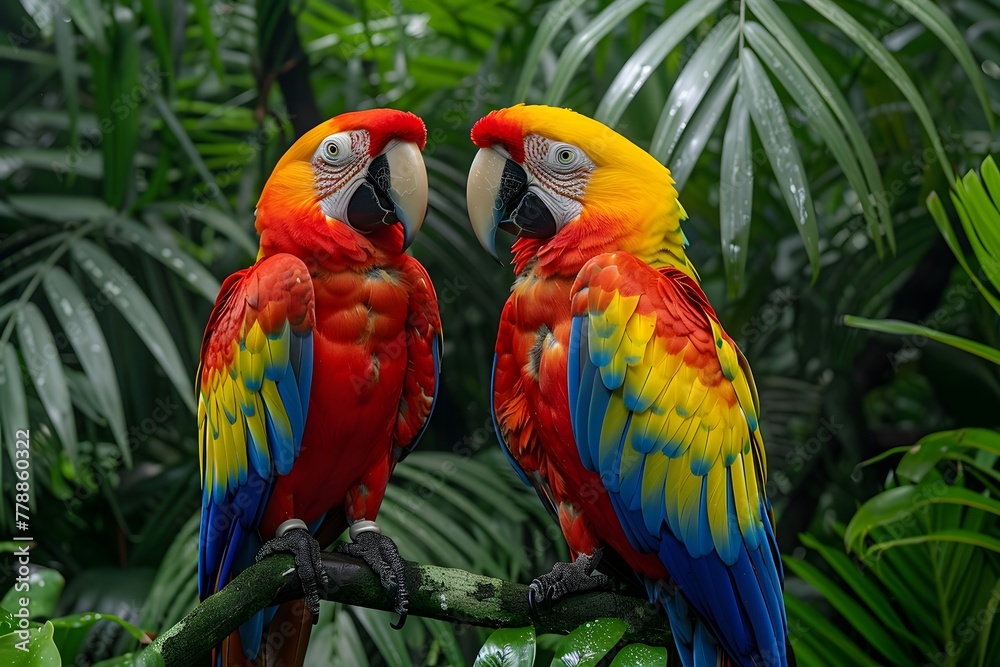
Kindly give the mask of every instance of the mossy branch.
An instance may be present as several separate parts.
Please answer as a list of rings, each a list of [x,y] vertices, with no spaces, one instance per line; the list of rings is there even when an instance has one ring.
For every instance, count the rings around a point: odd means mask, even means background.
[[[599,617],[617,617],[629,622],[629,629],[622,640],[667,647],[671,641],[666,619],[645,600],[610,592],[594,592],[568,597],[547,610],[540,609],[538,619],[532,619],[527,601],[528,586],[460,570],[426,565],[407,564],[405,576],[410,592],[409,603],[410,615],[494,628],[534,625],[538,633],[567,634],[584,623]],[[194,663],[256,612],[271,605],[303,597],[292,555],[278,553],[248,568],[221,590],[204,601],[174,626],[161,634],[136,657],[136,664],[154,667],[180,667]],[[323,559],[330,581],[329,589],[322,597],[327,600],[387,611],[393,610],[393,600],[381,586],[377,577],[363,561],[342,554],[324,553]]]

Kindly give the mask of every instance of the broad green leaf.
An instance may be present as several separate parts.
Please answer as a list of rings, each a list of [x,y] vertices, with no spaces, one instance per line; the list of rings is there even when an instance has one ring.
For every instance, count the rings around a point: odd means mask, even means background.
[[[747,95],[750,114],[775,175],[777,184],[801,236],[812,267],[813,281],[818,276],[819,266],[818,234],[816,218],[804,168],[781,102],[756,56],[748,49],[743,49],[740,60],[746,82],[743,88]]]
[[[972,449],[989,453],[1000,457],[1000,433],[987,429],[969,428],[959,430],[934,433],[919,440],[901,459],[896,469],[896,476],[914,483],[921,482],[942,458],[958,458]]]
[[[844,591],[841,585],[832,581],[807,562],[791,558],[783,558],[785,565],[792,573],[801,578],[818,590],[823,596],[844,618],[849,620],[856,630],[860,634],[877,650],[893,664],[910,664],[912,660],[879,620]]]
[[[134,221],[123,218],[115,218],[110,227],[122,238],[138,247],[182,278],[210,302],[214,303],[221,285],[202,264],[182,250],[164,241],[143,226]]]
[[[983,270],[995,288],[1000,289],[1000,233],[997,229],[1000,224],[1000,210],[994,205],[975,172],[970,170],[963,179],[956,182],[952,194],[952,199],[973,250]]]
[[[532,667],[535,661],[536,641],[534,628],[529,626],[521,628],[504,628],[494,631],[487,640],[480,650],[474,663],[474,667]]]
[[[59,64],[60,75],[68,113],[70,118],[69,141],[69,146],[77,146],[79,141],[78,127],[80,107],[79,101],[78,70],[74,35],[72,26],[69,22],[70,18],[66,12],[66,8],[58,5],[52,5],[54,17],[54,45]],[[72,183],[72,173],[69,181]]]
[[[63,195],[46,195],[26,194],[7,197],[8,202],[17,212],[64,225],[69,222],[107,219],[113,214],[113,210],[102,201],[94,198]]]
[[[9,610],[20,609],[20,598],[27,598],[29,618],[36,619],[46,619],[52,616],[65,585],[65,580],[61,573],[53,569],[40,566],[33,566],[28,575],[26,582],[12,583],[11,587],[0,600],[0,607]],[[27,590],[19,590],[18,586],[27,583]]]
[[[66,454],[75,467],[78,461],[78,446],[74,413],[60,355],[61,351],[54,338],[46,320],[36,305],[28,302],[17,313],[17,331],[25,366]]]
[[[915,514],[930,506],[941,505],[956,505],[1000,515],[1000,501],[958,486],[949,486],[940,481],[897,487],[883,491],[863,504],[857,511],[846,528],[844,539],[848,550],[858,553],[865,553],[865,539],[875,528],[890,527],[893,533],[901,533],[903,528],[914,524]]]
[[[208,4],[206,0],[192,0],[195,16],[201,29],[201,36],[209,53],[210,60],[214,69],[221,79],[225,77],[225,70],[219,52],[219,45],[213,28],[211,22],[211,12]]]
[[[162,68],[166,85],[169,93],[174,85],[173,65],[168,36],[160,16],[159,9],[155,0],[140,0],[143,17],[145,24],[150,29],[150,39],[157,58],[157,66]]]
[[[131,456],[120,389],[111,353],[89,301],[80,290],[73,279],[60,267],[54,266],[46,274],[43,280],[43,287],[52,309],[60,323],[92,387],[102,414],[107,420],[121,451],[126,465],[131,466]]]
[[[831,75],[819,59],[814,55],[806,41],[773,0],[747,0],[747,5],[764,26],[771,32],[803,72],[832,111],[844,129],[867,180],[869,192],[873,193],[872,203],[879,215],[882,227],[892,251],[896,249],[892,220],[889,209],[889,199],[883,195],[887,192],[870,144],[856,117],[855,113]]]
[[[153,104],[189,159],[192,167],[201,177],[204,187],[205,196],[211,197],[212,202],[220,207],[227,213],[232,215],[232,210],[228,200],[225,196],[215,196],[219,191],[219,186],[214,176],[208,168],[184,127],[166,101],[160,94],[154,94],[153,99]]]
[[[996,364],[1000,364],[1000,350],[989,346],[954,335],[941,332],[916,324],[894,320],[874,320],[846,314],[843,318],[843,324],[852,327],[885,333],[908,336],[918,336],[946,344],[957,349],[973,354]]]
[[[546,13],[539,25],[524,60],[524,64],[513,96],[514,102],[521,102],[525,101],[543,53],[549,46],[559,31],[572,16],[577,11],[585,4],[585,0],[558,0]]]
[[[935,125],[932,115],[919,91],[904,69],[880,41],[875,38],[862,24],[849,13],[831,0],[804,0],[806,4],[814,9],[847,35],[857,46],[863,50],[901,92],[911,105],[927,135],[939,161],[941,167],[950,183],[954,184],[954,176],[951,171],[950,164]]]
[[[410,667],[412,663],[409,657],[405,643],[399,633],[390,627],[390,615],[385,612],[356,607],[350,611],[373,640],[377,649],[384,659],[388,667]]]
[[[874,242],[879,258],[883,256],[882,239],[877,215],[872,204],[872,197],[859,164],[839,125],[813,85],[802,72],[794,61],[775,39],[758,23],[752,21],[745,24],[744,31],[750,45],[811,121],[814,127],[841,167],[851,186],[858,195],[870,235]]]
[[[991,129],[995,129],[995,119],[980,68],[967,43],[965,38],[944,11],[935,3],[928,0],[892,0],[901,6],[934,33],[956,58],[972,84]]]
[[[738,19],[731,15],[723,18],[706,37],[696,50],[675,81],[665,102],[652,138],[649,152],[662,162],[669,163],[680,143],[681,137],[702,100],[719,77],[719,73],[730,58],[738,35]]]
[[[185,404],[194,412],[195,406],[190,384],[193,376],[184,366],[176,346],[170,333],[156,309],[135,282],[134,278],[104,250],[86,240],[79,240],[72,249],[72,257],[94,283],[122,314],[139,336],[159,363],[164,372],[173,383]]]
[[[745,269],[749,243],[752,217],[753,189],[753,169],[752,146],[749,112],[742,92],[737,92],[734,98],[723,142],[720,171],[720,229],[725,271],[731,297],[736,297],[739,293]]]
[[[869,556],[891,549],[904,546],[911,546],[929,543],[956,543],[969,545],[989,550],[1000,554],[1000,540],[982,532],[959,529],[947,529],[896,539],[879,541],[871,546],[868,550]]]
[[[35,169],[51,171],[60,179],[64,179],[64,174],[71,173],[85,178],[100,179],[103,173],[100,156],[95,151],[86,155],[67,154],[67,149],[17,148],[15,149],[0,149],[0,160],[9,161],[12,168],[28,167]]]
[[[581,31],[576,34],[561,54],[544,102],[552,106],[560,104],[570,83],[583,60],[612,29],[628,17],[631,13],[644,4],[646,0],[616,0],[608,6]]]
[[[53,641],[53,628],[51,622],[47,622],[41,627],[31,627],[26,631],[27,637],[23,638],[17,632],[0,636],[0,664],[22,667],[58,667],[62,664],[59,652]]]
[[[66,659],[70,660],[77,656],[87,636],[95,624],[105,621],[112,622],[122,627],[124,631],[140,642],[148,642],[150,638],[138,628],[123,619],[113,615],[93,612],[87,612],[57,618],[50,620],[54,628],[53,639],[61,654]]]
[[[628,105],[648,79],[660,66],[670,52],[686,38],[701,22],[711,15],[723,4],[723,0],[709,0],[702,2],[685,2],[661,24],[633,53],[612,82],[600,103],[595,114],[596,119],[610,126],[617,124]],[[736,17],[727,17],[728,22],[721,32],[721,36],[706,38],[703,48],[706,44],[712,48],[725,51],[710,66],[717,73],[735,42],[736,32]],[[703,73],[708,74],[712,70],[705,68]]]
[[[25,390],[23,382],[19,358],[13,345],[8,343],[3,351],[3,355],[0,361],[0,432],[6,445],[11,464],[16,460],[15,450],[19,431],[30,429]]]
[[[967,275],[983,296],[996,312],[1000,315],[1000,299],[982,283],[976,272],[970,267],[941,201],[936,192],[932,192],[927,198],[926,205],[934,221],[946,243]]]
[[[667,664],[668,656],[667,648],[661,647],[653,647],[642,644],[629,644],[619,652],[611,663],[611,667],[662,667]]]
[[[628,628],[628,624],[624,620],[613,618],[599,618],[582,625],[572,632],[561,642],[550,667],[593,667],[617,644]]]
[[[876,584],[876,580],[859,570],[858,565],[844,553],[821,543],[812,535],[804,534],[799,536],[804,546],[817,551],[836,573],[867,606],[881,622],[898,635],[904,636],[913,643],[923,643],[909,631],[887,598],[884,591]],[[932,650],[933,646],[925,646],[924,651]]]
[[[731,62],[720,76],[702,104],[698,108],[682,139],[680,152],[667,164],[675,181],[675,186],[678,192],[682,191],[700,156],[708,142],[733,96],[739,80],[739,68],[735,62]]]
[[[185,221],[192,219],[198,220],[219,232],[237,244],[252,257],[256,256],[258,249],[258,244],[246,229],[239,224],[230,214],[224,213],[204,203],[191,202],[178,205],[164,204],[155,204],[150,206],[151,210],[167,212],[178,215]]]
[[[798,656],[800,643],[818,645],[818,649],[830,665],[855,665],[859,667],[879,667],[879,664],[857,646],[856,642],[846,635],[814,607],[787,593],[784,597],[789,620],[789,633],[793,649]]]

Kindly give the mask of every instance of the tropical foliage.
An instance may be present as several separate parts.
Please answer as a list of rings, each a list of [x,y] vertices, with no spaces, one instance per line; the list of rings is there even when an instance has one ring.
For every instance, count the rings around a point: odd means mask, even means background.
[[[774,507],[788,574],[788,606],[799,664],[986,664],[996,650],[997,446],[1000,179],[989,155],[1000,153],[993,117],[1000,108],[1000,18],[990,0],[752,0],[738,1],[554,0],[347,2],[92,0],[22,2],[0,7],[0,332],[0,536],[15,536],[16,431],[30,428],[32,573],[50,594],[31,603],[39,665],[53,664],[53,646],[67,663],[89,664],[137,649],[143,631],[162,633],[194,605],[198,492],[192,385],[203,326],[222,277],[254,260],[254,199],[275,161],[300,129],[343,110],[384,105],[412,109],[427,122],[432,210],[414,249],[437,283],[446,328],[445,381],[436,417],[420,449],[399,470],[381,517],[406,557],[525,581],[565,554],[557,532],[497,451],[487,406],[489,364],[498,313],[512,277],[480,252],[466,222],[464,195],[471,123],[489,109],[521,101],[569,105],[616,127],[672,167],[689,218],[684,228],[706,290],[753,366],[761,393]],[[613,620],[559,639],[514,629],[490,633],[416,619],[394,634],[384,614],[329,604],[312,636],[310,662],[389,665],[509,664],[520,651],[540,664],[594,664],[615,650],[615,664],[636,664],[642,647],[617,648]],[[4,658],[13,620],[0,614],[0,663]]]

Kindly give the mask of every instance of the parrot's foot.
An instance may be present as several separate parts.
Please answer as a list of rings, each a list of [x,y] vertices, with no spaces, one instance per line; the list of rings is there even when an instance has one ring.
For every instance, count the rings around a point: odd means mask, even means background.
[[[574,562],[557,562],[551,571],[533,580],[529,587],[529,604],[532,614],[537,616],[537,605],[541,604],[547,608],[568,594],[587,591],[606,586],[610,580],[605,575],[594,572],[601,558],[602,551],[599,547],[592,555],[580,554]]]
[[[402,628],[408,616],[408,589],[404,577],[406,562],[400,555],[396,546],[392,539],[381,534],[375,521],[358,521],[351,526],[350,535],[352,542],[338,544],[337,551],[364,560],[379,577],[381,584],[395,599],[395,610],[400,619],[391,626],[397,630]]]
[[[303,589],[305,603],[312,614],[314,624],[318,621],[320,606],[320,587],[325,591],[330,580],[322,563],[320,544],[310,535],[302,521],[292,519],[281,524],[276,531],[276,537],[265,543],[256,556],[257,563],[274,553],[291,553],[294,557],[297,572]]]

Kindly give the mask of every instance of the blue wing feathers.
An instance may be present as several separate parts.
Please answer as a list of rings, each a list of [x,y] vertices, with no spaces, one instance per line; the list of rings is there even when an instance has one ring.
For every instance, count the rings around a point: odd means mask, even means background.
[[[784,637],[788,635],[781,592],[783,575],[773,530],[764,505],[760,506],[763,528],[742,533],[736,513],[732,475],[745,473],[741,464],[727,460],[725,499],[727,534],[716,543],[709,517],[708,473],[723,460],[711,457],[691,461],[682,457],[690,446],[689,430],[700,426],[695,420],[678,425],[667,440],[664,433],[645,433],[645,420],[633,420],[634,415],[657,406],[640,402],[635,383],[615,383],[611,390],[602,375],[623,351],[608,349],[615,341],[603,340],[599,349],[590,350],[590,318],[586,311],[573,317],[568,348],[567,375],[570,418],[583,467],[600,475],[619,522],[632,547],[643,553],[656,553],[683,595],[663,582],[646,581],[650,597],[659,600],[667,611],[684,667],[714,667],[721,646],[739,666],[786,664]],[[687,473],[701,477],[699,486],[690,490],[682,507],[665,501],[668,493],[681,491],[666,488],[666,473],[670,465],[691,466]],[[756,420],[748,416],[748,428],[756,429]],[[584,285],[575,296],[595,287]],[[707,449],[705,442],[697,442],[698,451]],[[654,445],[662,435],[667,442]],[[659,408],[673,410],[677,406],[670,405]]]

